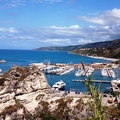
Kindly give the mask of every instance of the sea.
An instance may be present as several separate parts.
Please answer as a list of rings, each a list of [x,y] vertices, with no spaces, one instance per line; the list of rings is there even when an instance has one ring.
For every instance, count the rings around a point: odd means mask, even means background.
[[[55,51],[48,51],[30,50],[12,50],[0,49],[0,60],[2,59],[6,61],[5,63],[0,63],[0,70],[1,68],[3,73],[10,69],[13,66],[29,66],[29,64],[34,63],[41,63],[41,62],[45,63],[49,61],[50,61],[51,64],[59,63],[74,64],[80,64],[82,60],[85,63],[83,64],[100,63],[109,63],[113,61],[102,59],[100,59],[83,56],[74,54],[71,54],[67,52]],[[88,79],[88,77],[82,76],[80,76],[76,77],[75,74],[76,70],[73,71],[67,74],[63,75],[55,75],[45,74],[47,80],[50,86],[51,86],[56,82],[60,80],[63,80],[66,84],[65,90],[69,90],[73,89],[82,92],[86,92],[87,90],[86,86],[81,82],[74,82],[71,80],[81,80]],[[101,74],[101,70],[95,70],[93,74],[91,76],[92,79],[97,80],[107,80],[111,81],[112,80],[116,78],[105,77],[102,77]],[[111,84],[109,83],[96,83],[96,86],[99,86],[100,84],[101,92],[103,92],[107,89],[105,88],[111,87]],[[120,77],[120,70],[118,69],[114,69],[114,70],[117,75],[117,77]]]

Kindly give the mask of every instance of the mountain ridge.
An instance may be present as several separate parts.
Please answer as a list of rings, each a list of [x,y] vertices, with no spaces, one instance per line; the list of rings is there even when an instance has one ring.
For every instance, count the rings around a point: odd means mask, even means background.
[[[34,49],[36,50],[47,50],[62,51],[69,51],[76,54],[88,55],[99,56],[97,57],[101,56],[99,57],[103,56],[101,57],[115,58],[119,59],[120,57],[120,38],[118,39],[117,39],[110,41],[106,41],[98,42],[90,43],[82,45],[78,45],[64,46],[58,46],[42,47]]]

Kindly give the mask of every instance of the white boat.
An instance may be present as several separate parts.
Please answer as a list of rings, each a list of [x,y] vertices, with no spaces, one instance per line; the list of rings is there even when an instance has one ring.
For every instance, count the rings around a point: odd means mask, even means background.
[[[55,84],[51,87],[53,88],[57,89],[55,88],[60,89],[64,89],[66,85],[66,83],[65,83],[61,80],[57,82],[55,82]]]
[[[0,72],[2,72],[2,69],[0,69]]]
[[[101,76],[106,77],[104,76],[108,76],[108,73],[106,68],[103,68],[101,71]]]
[[[115,78],[116,76],[113,70],[111,68],[109,71],[110,73],[110,77]]]
[[[120,79],[115,79],[117,80],[111,80],[111,83],[120,84]]]
[[[62,71],[58,74],[60,75],[63,75],[68,73],[74,70],[74,68],[73,67],[70,67],[66,68]]]
[[[0,63],[5,63],[6,61],[2,59],[1,61],[0,59]]]
[[[90,76],[94,71],[94,68],[91,67],[87,69],[86,76]]]
[[[83,69],[79,69],[75,72],[75,76],[82,76],[84,72],[84,70]]]
[[[112,69],[104,68],[101,70],[101,75],[104,76],[108,76],[113,78],[117,77],[116,76],[113,70]]]
[[[90,67],[85,69],[83,74],[81,75],[85,76],[89,76],[94,72],[94,68]]]
[[[84,72],[84,68],[83,70],[82,66],[79,66],[76,72],[75,71],[75,76],[82,76]]]

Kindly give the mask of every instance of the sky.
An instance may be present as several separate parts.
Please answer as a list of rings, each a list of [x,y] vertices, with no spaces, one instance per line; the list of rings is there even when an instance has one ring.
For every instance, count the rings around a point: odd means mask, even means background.
[[[104,41],[108,41],[120,38],[120,0],[0,0],[0,49],[32,49],[41,47],[56,46],[82,45],[84,44],[97,42]]]

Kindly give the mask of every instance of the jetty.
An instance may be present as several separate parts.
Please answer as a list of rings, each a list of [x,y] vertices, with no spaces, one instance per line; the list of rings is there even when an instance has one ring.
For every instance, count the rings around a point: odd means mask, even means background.
[[[91,82],[102,83],[111,83],[111,81],[109,80],[91,80]],[[83,82],[83,83],[88,80],[72,80],[72,82]]]

